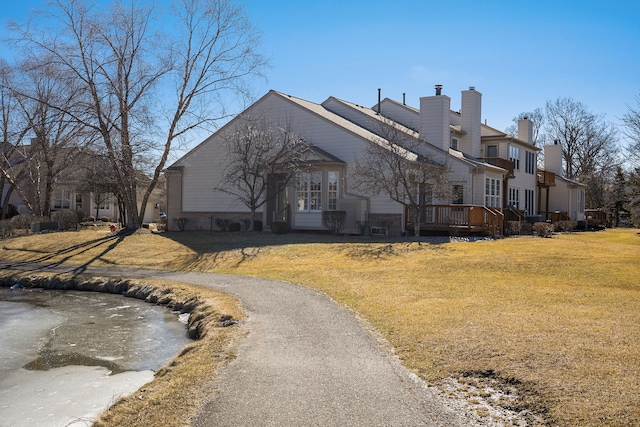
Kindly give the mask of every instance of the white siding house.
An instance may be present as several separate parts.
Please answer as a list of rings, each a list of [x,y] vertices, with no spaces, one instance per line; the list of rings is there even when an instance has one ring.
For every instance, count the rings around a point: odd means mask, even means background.
[[[562,145],[554,144],[544,146],[544,169],[539,171],[540,190],[539,201],[542,220],[549,220],[555,222],[560,220],[581,221],[585,220],[585,195],[587,186],[583,184],[567,179],[563,177],[562,156]]]
[[[363,224],[383,229],[390,235],[399,235],[407,230],[410,219],[403,205],[383,194],[373,197],[358,193],[350,184],[353,163],[372,141],[381,140],[381,125],[390,121],[408,137],[422,141],[415,153],[446,159],[449,169],[450,199],[431,201],[429,214],[420,221],[425,224],[439,216],[447,218],[446,228],[453,224],[471,224],[471,217],[477,217],[478,225],[486,226],[489,216],[504,221],[507,211],[517,212],[521,215],[537,213],[537,209],[531,196],[536,194],[537,182],[535,166],[539,149],[531,144],[530,121],[522,122],[522,133],[517,136],[508,135],[483,124],[481,120],[481,93],[472,88],[461,92],[461,112],[450,111],[450,97],[442,94],[439,86],[435,95],[421,98],[419,110],[387,98],[369,108],[331,97],[319,104],[271,90],[246,110],[244,114],[266,118],[272,123],[286,126],[313,146],[313,166],[294,181],[285,192],[260,208],[257,216],[267,227],[274,221],[286,220],[292,230],[324,230],[321,219],[323,210],[345,210],[349,219],[344,232],[361,233]],[[186,230],[215,230],[219,221],[241,221],[249,218],[248,209],[234,197],[215,189],[224,186],[225,152],[225,135],[234,131],[239,122],[234,119],[201,143],[167,169],[167,217],[169,230],[177,230],[179,219]],[[307,203],[301,189],[315,192],[307,196],[314,203]]]

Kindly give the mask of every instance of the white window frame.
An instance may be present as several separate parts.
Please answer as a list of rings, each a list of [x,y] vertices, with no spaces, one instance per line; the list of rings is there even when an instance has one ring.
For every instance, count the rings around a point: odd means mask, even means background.
[[[312,172],[303,172],[298,174],[296,180],[296,212],[318,212],[322,210],[322,171],[314,171]]]
[[[518,210],[520,205],[519,194],[519,188],[509,188],[508,204],[509,206],[514,208],[514,209]]]
[[[527,215],[534,215],[535,213],[535,194],[534,190],[531,190],[525,189],[525,211]]]
[[[585,192],[583,189],[579,189],[578,192],[578,213],[582,213],[581,214],[585,212]]]
[[[535,153],[529,151],[525,151],[525,172],[531,174],[535,174],[536,172],[536,157]]]
[[[59,190],[55,190],[53,200],[54,198],[53,208],[59,210],[67,209],[71,209],[71,204],[73,192],[68,190],[60,189]]]
[[[501,180],[494,178],[485,178],[485,205],[489,207],[501,207]]]
[[[514,164],[514,170],[519,170],[520,158],[520,148],[510,144],[509,149],[509,160],[511,160]]]
[[[329,171],[327,174],[327,201],[328,203],[327,210],[332,211],[337,210],[337,203],[339,196],[339,190],[340,176],[338,171]]]

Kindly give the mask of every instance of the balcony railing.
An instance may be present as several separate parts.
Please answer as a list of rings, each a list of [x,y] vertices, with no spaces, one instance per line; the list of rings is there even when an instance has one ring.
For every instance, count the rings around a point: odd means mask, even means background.
[[[539,171],[537,172],[538,184],[541,186],[555,186],[555,173],[547,171]]]
[[[426,205],[420,223],[420,229],[427,231],[448,230],[449,232],[454,231],[486,233],[495,236],[502,233],[504,219],[504,215],[498,208],[494,208],[478,205],[471,205],[453,204],[451,205]],[[408,208],[406,229],[410,231],[414,229],[415,219],[415,214]]]
[[[508,177],[511,178],[515,177],[514,173],[515,167],[514,162],[503,158],[493,157],[483,158],[479,159],[486,163],[506,169],[508,172]]]

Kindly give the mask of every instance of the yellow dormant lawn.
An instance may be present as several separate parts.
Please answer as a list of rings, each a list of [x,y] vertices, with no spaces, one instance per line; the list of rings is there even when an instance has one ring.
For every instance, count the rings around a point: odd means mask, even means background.
[[[461,384],[480,385],[491,382],[504,388],[515,387],[521,397],[516,403],[496,398],[494,402],[541,414],[550,425],[640,425],[640,237],[636,230],[616,229],[602,232],[556,235],[552,238],[514,238],[491,241],[432,244],[421,242],[377,241],[309,235],[273,235],[266,233],[173,233],[107,237],[107,233],[91,231],[23,237],[2,241],[0,259],[33,260],[180,269],[260,276],[298,282],[325,292],[366,319],[390,342],[405,365],[432,384],[441,385],[449,378],[459,379]]]

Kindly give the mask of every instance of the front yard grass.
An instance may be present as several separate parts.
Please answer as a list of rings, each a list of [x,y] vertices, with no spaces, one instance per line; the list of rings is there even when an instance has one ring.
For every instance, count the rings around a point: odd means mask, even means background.
[[[634,229],[615,229],[594,233],[561,234],[550,238],[512,238],[493,241],[440,243],[349,238],[313,235],[272,235],[268,233],[173,233],[108,237],[102,232],[54,233],[3,240],[0,259],[20,260],[65,261],[79,264],[135,266],[249,275],[297,282],[322,291],[365,318],[389,341],[404,364],[431,384],[443,385],[449,377],[473,384],[489,381],[518,389],[521,399],[505,404],[542,415],[548,424],[568,426],[640,425],[640,237]]]

